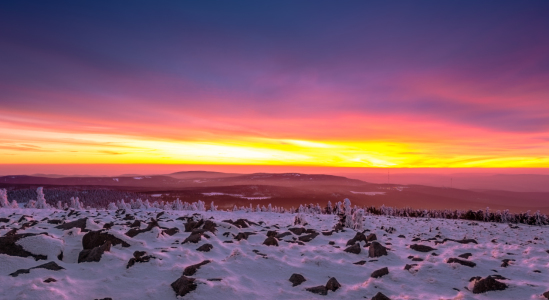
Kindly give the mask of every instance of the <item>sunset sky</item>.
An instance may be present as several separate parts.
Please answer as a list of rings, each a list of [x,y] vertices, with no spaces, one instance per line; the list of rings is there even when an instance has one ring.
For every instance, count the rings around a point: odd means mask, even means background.
[[[339,167],[448,168],[549,168],[549,1],[271,1],[113,2],[107,1],[1,1],[0,6],[0,164],[146,164],[267,165]]]

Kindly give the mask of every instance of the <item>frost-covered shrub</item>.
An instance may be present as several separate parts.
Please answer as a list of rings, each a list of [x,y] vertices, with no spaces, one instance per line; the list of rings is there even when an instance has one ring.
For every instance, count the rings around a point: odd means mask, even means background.
[[[345,216],[345,227],[352,228],[353,228],[352,213],[351,205],[351,201],[347,198],[344,200]]]
[[[7,194],[7,190],[5,189],[0,189],[0,208],[9,208],[10,206],[10,204],[8,200]]]
[[[107,210],[114,210],[114,211],[118,209],[117,205],[115,203],[111,202],[111,204],[110,202],[107,208]]]
[[[38,187],[37,190],[37,198],[35,206],[38,209],[44,209],[49,208],[49,206],[46,202],[46,200],[43,191],[43,187]]]
[[[354,229],[358,231],[362,231],[364,228],[364,223],[363,219],[364,215],[364,210],[362,209],[356,209],[352,216],[353,229]]]

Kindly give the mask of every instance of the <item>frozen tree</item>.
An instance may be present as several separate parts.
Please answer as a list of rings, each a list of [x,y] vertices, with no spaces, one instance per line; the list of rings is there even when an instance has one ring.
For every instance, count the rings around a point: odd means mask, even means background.
[[[36,201],[34,200],[29,200],[25,206],[25,208],[36,208]]]
[[[306,225],[307,223],[304,213],[298,212],[294,218],[294,225]]]
[[[267,212],[273,212],[273,210],[271,204],[272,203],[269,203],[267,208]]]
[[[63,206],[62,201],[58,201],[57,204],[57,209],[62,210],[63,208]]]
[[[197,210],[200,211],[206,211],[206,207],[205,202],[204,202],[200,200],[199,199],[197,203],[196,207],[197,205]]]
[[[116,204],[112,202],[110,203],[109,204],[107,208],[107,210],[117,210],[118,208]]]
[[[44,209],[48,208],[48,203],[47,205],[46,200],[43,191],[43,187],[38,187],[37,190],[37,195],[36,208],[40,209]]]
[[[217,211],[217,206],[214,205],[214,201],[212,201],[210,207],[210,209],[213,213],[213,211]]]
[[[358,231],[362,231],[364,226],[363,225],[364,210],[362,209],[356,209],[352,216],[353,228],[354,229]]]
[[[11,208],[19,208],[19,206],[16,200],[12,200],[11,204]]]
[[[10,204],[8,200],[7,194],[7,190],[5,189],[0,189],[0,208],[9,208],[10,206]]]
[[[332,214],[332,212],[333,210],[331,201],[328,201],[326,209],[326,213],[328,214]]]
[[[352,213],[351,205],[351,201],[347,198],[344,200],[345,214],[345,227],[352,228],[353,228]]]
[[[261,212],[261,209],[259,204],[258,203],[255,211],[256,212]]]

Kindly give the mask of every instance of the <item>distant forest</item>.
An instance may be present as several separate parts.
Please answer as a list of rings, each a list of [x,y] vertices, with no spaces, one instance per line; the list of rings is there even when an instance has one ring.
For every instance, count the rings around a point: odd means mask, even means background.
[[[124,199],[124,201],[135,200],[141,198],[144,202],[147,198],[151,202],[159,199],[146,194],[131,192],[106,189],[84,189],[82,190],[66,188],[44,188],[44,192],[47,203],[55,207],[58,201],[69,204],[70,204],[70,197],[78,197],[81,203],[86,207],[88,206],[106,208],[110,202],[115,202]],[[15,200],[19,203],[25,203],[31,200],[37,200],[37,195],[36,188],[26,188],[22,189],[8,189],[8,197],[9,201]]]

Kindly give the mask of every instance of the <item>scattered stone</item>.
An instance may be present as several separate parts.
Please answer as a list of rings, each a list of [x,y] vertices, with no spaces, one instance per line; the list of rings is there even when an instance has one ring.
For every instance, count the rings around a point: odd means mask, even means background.
[[[92,249],[86,249],[82,250],[79,254],[78,261],[78,263],[87,262],[99,262],[101,258],[103,253],[106,251],[110,251],[111,245],[113,244],[109,241],[107,241],[101,246],[99,246]]]
[[[476,263],[469,261],[462,260],[457,258],[449,258],[447,261],[447,263],[458,263],[465,266],[471,267],[475,267],[476,265]]]
[[[264,245],[271,246],[279,246],[278,241],[276,238],[272,237],[268,237],[263,243]]]
[[[193,291],[197,288],[197,284],[193,282],[196,280],[193,278],[189,278],[183,275],[181,277],[171,284],[171,286],[175,292],[177,297],[178,296],[184,296],[190,292]]]
[[[494,279],[491,275],[487,277],[476,281],[473,288],[473,293],[475,294],[484,293],[488,291],[506,290],[507,286],[507,285]]]
[[[502,262],[501,267],[507,267],[509,266],[511,261],[515,261],[515,259],[503,259]]]
[[[303,242],[310,242],[312,239],[316,238],[319,234],[315,232],[316,233],[312,233],[302,236],[301,235],[298,239]]]
[[[205,252],[209,252],[212,248],[213,250],[213,245],[208,243],[206,244],[205,244],[196,249],[198,251]]]
[[[57,280],[53,278],[50,277],[46,279],[42,282],[48,283],[55,282],[57,282]]]
[[[295,234],[299,236],[300,235],[306,232],[306,229],[302,227],[296,227],[294,228],[289,228],[288,230]]]
[[[374,234],[373,233],[369,234],[366,238],[366,241],[369,242],[377,240],[377,236]]]
[[[341,284],[339,283],[335,277],[331,277],[326,284],[326,289],[331,291],[334,292],[341,287]]]
[[[360,260],[362,261],[359,261],[352,264],[358,265],[362,265],[366,264],[366,261],[364,260]]]
[[[202,234],[196,233],[197,234],[192,234],[183,241],[182,244],[189,243],[187,242],[193,243],[197,243],[202,240],[201,239]]]
[[[370,300],[391,300],[391,299],[387,297],[387,296],[380,292],[379,292]]]
[[[348,247],[345,249],[343,250],[346,252],[356,254],[360,254],[361,250],[360,244],[358,243],[356,243],[352,246]]]
[[[145,262],[149,262],[151,258],[155,258],[153,256],[145,255],[147,253],[144,251],[135,251],[133,254],[134,257],[129,260],[127,265],[127,269],[128,268],[132,266],[136,263],[138,262],[140,263]]]
[[[83,249],[92,249],[99,246],[103,245],[106,241],[110,241],[112,245],[116,245],[120,244],[124,247],[130,247],[130,244],[116,237],[111,234],[100,231],[89,231],[83,236],[82,241]]]
[[[414,244],[410,246],[410,249],[420,252],[429,252],[438,249],[435,249],[429,246],[417,244]]]
[[[59,229],[68,230],[74,228],[79,228],[83,231],[86,227],[86,223],[88,218],[83,218],[71,222],[62,224],[55,227],[55,228]]]
[[[303,275],[295,273],[294,274],[293,273],[289,279],[290,283],[291,281],[294,287],[301,284],[302,283],[306,281],[306,280]]]
[[[25,250],[21,245],[15,243],[20,239],[31,236],[35,236],[38,234],[28,233],[23,234],[14,234],[6,235],[0,238],[0,254],[4,254],[12,256],[27,257],[32,257],[36,260],[46,260],[48,256],[34,254],[30,252]]]
[[[379,278],[388,274],[389,274],[389,271],[387,267],[386,267],[379,269],[372,272],[371,277],[374,278]]]
[[[411,264],[406,264],[404,268],[404,270],[407,270],[408,271],[414,267],[418,265],[417,264],[413,264],[409,265]]]
[[[165,235],[166,234],[170,236],[174,236],[172,235],[179,233],[179,229],[176,227],[172,227],[174,228],[170,228],[162,231]]]
[[[211,262],[210,260],[205,260],[201,262],[200,263],[189,266],[184,269],[183,275],[186,276],[191,276],[195,274],[198,269],[202,266],[207,264]]]
[[[276,237],[278,236],[278,232],[276,231],[269,230],[266,235],[268,237]]]
[[[306,288],[306,291],[310,291],[309,292],[321,295],[327,295],[328,290],[327,290],[325,286],[321,285],[319,286],[308,288]]]
[[[280,240],[281,239],[287,236],[289,236],[293,235],[289,232],[286,232],[279,234],[275,237]]]
[[[10,274],[9,275],[9,276],[16,277],[21,274],[25,274],[30,273],[30,270],[35,269],[43,268],[44,269],[50,270],[57,271],[65,269],[53,261],[46,263],[38,266],[27,269],[20,269]]]
[[[412,258],[412,261],[416,261],[417,262],[425,260],[424,259],[419,257],[416,257]]]
[[[374,241],[371,244],[369,247],[369,257],[372,258],[380,257],[386,255],[388,255],[387,250],[386,248],[379,243]]]
[[[155,227],[159,227],[158,222],[154,219],[152,219],[149,223],[146,229],[137,229],[133,228],[129,230],[129,231],[125,233],[126,235],[133,238],[134,237],[141,233],[143,233],[151,230]]]
[[[470,253],[465,253],[458,256],[458,257],[467,259],[471,256],[473,255]]]
[[[239,240],[237,241],[243,240],[241,239],[247,240],[249,236],[254,234],[256,233],[250,232],[242,232],[238,233],[235,237],[234,235],[234,239]]]
[[[549,291],[545,292],[541,295],[543,296],[547,299],[549,299]]]

